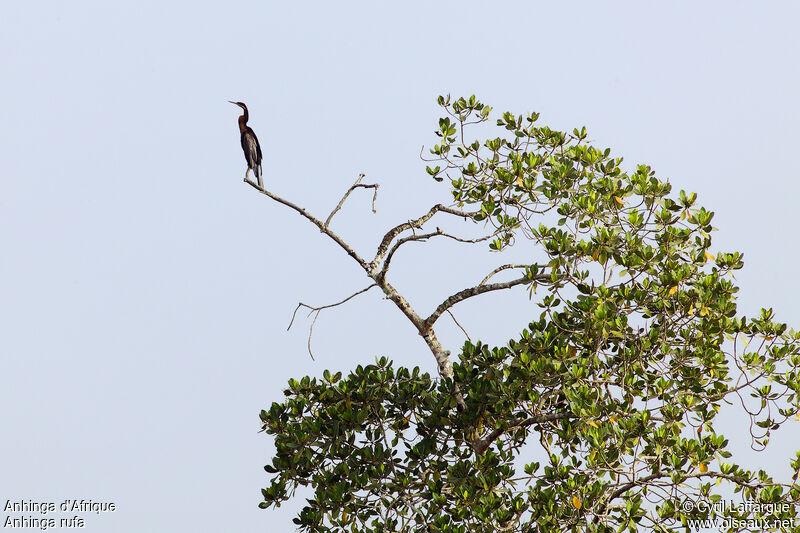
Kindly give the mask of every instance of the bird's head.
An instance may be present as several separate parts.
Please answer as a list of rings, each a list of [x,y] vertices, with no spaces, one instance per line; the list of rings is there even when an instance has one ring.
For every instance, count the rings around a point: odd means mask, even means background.
[[[228,102],[238,106],[244,110],[245,111],[247,111],[247,107],[246,106],[243,102],[238,102],[230,101]]]

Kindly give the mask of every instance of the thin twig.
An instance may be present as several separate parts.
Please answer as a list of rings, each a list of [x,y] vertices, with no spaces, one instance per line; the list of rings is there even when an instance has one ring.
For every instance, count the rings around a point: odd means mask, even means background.
[[[311,339],[313,332],[313,327],[319,314],[322,310],[341,305],[345,303],[356,296],[368,291],[373,287],[377,286],[377,283],[374,283],[365,288],[352,294],[339,302],[318,307],[314,307],[304,303],[300,302],[293,313],[289,326],[287,328],[287,332],[291,327],[295,319],[297,311],[302,307],[310,309],[308,316],[309,317],[314,313],[314,317],[310,325],[308,339],[307,343],[308,351],[312,359],[315,360],[311,348]]]
[[[457,320],[453,313],[448,309],[447,312],[451,317],[455,323],[462,331],[470,342],[472,342],[470,337],[466,330],[465,330]]]
[[[316,307],[310,306],[304,303],[300,302],[294,312],[292,318],[288,327],[287,328],[287,332],[291,327],[293,322],[297,311],[300,307],[305,307],[311,309],[313,313],[313,311],[321,311],[321,310],[337,306],[347,302],[354,297],[367,291],[378,284],[374,283],[369,286],[351,295],[343,300],[333,304],[329,304],[324,306]]]
[[[356,181],[348,190],[344,195],[338,204],[330,214],[323,225],[327,228],[332,218],[342,207],[347,198],[353,190],[359,187],[366,188],[370,188],[374,189],[372,204],[372,212],[376,214],[376,208],[375,206],[379,184],[361,184],[360,181],[365,177],[365,173],[361,173]]]
[[[530,265],[506,264],[499,267],[495,269],[491,272],[478,284],[479,286],[483,285],[493,276],[503,270],[511,268],[525,268]]]
[[[443,231],[438,227],[436,229],[436,235],[440,235],[462,243],[476,243],[485,241],[495,236],[499,233],[499,230],[491,234],[476,238],[472,239],[467,239],[463,238],[453,235],[447,233]]]

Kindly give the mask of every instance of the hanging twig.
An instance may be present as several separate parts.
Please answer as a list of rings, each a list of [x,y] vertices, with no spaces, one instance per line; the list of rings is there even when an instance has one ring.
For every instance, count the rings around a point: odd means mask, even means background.
[[[446,311],[451,317],[455,323],[462,331],[470,342],[472,342],[470,337],[466,330],[465,330],[457,320],[452,312],[448,309]]]
[[[314,313],[314,317],[310,325],[308,339],[307,343],[308,351],[312,359],[315,360],[311,348],[311,339],[313,332],[313,327],[320,312],[325,309],[334,307],[345,303],[356,296],[368,291],[373,287],[378,285],[374,283],[369,286],[352,294],[339,302],[318,307],[314,307],[304,303],[300,302],[293,313],[289,326],[287,327],[287,331],[290,329],[296,316],[297,311],[302,307],[310,309],[308,316],[309,317]]]

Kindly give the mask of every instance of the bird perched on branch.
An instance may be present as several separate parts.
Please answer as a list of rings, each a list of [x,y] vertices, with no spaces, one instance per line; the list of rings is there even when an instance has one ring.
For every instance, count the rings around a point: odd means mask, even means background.
[[[260,188],[263,188],[261,164],[262,158],[262,153],[259,142],[253,130],[247,124],[249,117],[249,113],[246,105],[242,102],[237,102],[229,101],[229,102],[242,108],[243,114],[238,117],[238,123],[241,136],[241,145],[247,162],[248,168],[246,172],[245,180],[247,180],[250,170],[253,170]]]

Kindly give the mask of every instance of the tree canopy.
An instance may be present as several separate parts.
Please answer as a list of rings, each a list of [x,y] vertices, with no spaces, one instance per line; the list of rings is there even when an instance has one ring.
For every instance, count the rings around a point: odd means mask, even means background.
[[[622,159],[589,144],[585,127],[564,133],[538,124],[538,114],[517,115],[507,112],[492,121],[492,109],[473,97],[452,100],[439,96],[442,112],[426,173],[451,188],[453,203],[388,230],[372,261],[365,260],[329,229],[328,223],[301,212],[339,243],[414,324],[436,358],[439,376],[399,366],[383,357],[352,370],[290,380],[283,400],[260,412],[263,430],[274,437],[276,452],[265,469],[271,476],[260,507],[279,506],[303,486],[314,491],[295,521],[301,531],[437,531],[441,532],[683,530],[695,519],[719,516],[752,521],[740,529],[764,530],[763,520],[794,519],[799,496],[800,455],[785,458],[794,477],[781,483],[766,472],[736,464],[715,421],[722,405],[733,404],[756,449],[765,449],[773,432],[800,412],[800,336],[776,320],[769,308],[750,318],[737,314],[735,271],[743,267],[742,253],[712,249],[712,212],[697,205],[696,193],[678,192],[645,164],[626,171]],[[407,241],[439,238],[486,244],[497,253],[512,245],[530,248],[529,264],[498,264],[481,283],[447,297],[430,317],[423,317],[387,282],[392,254]],[[435,339],[435,320],[459,302],[490,291],[523,288],[535,304],[527,327],[502,347],[466,342],[454,358]],[[461,217],[484,233],[477,239],[461,238],[439,230],[416,234],[434,216]],[[747,500],[776,504],[739,507],[685,504],[717,500],[739,491]],[[251,183],[264,194],[299,211],[298,207]],[[515,272],[509,281],[494,281]]]

